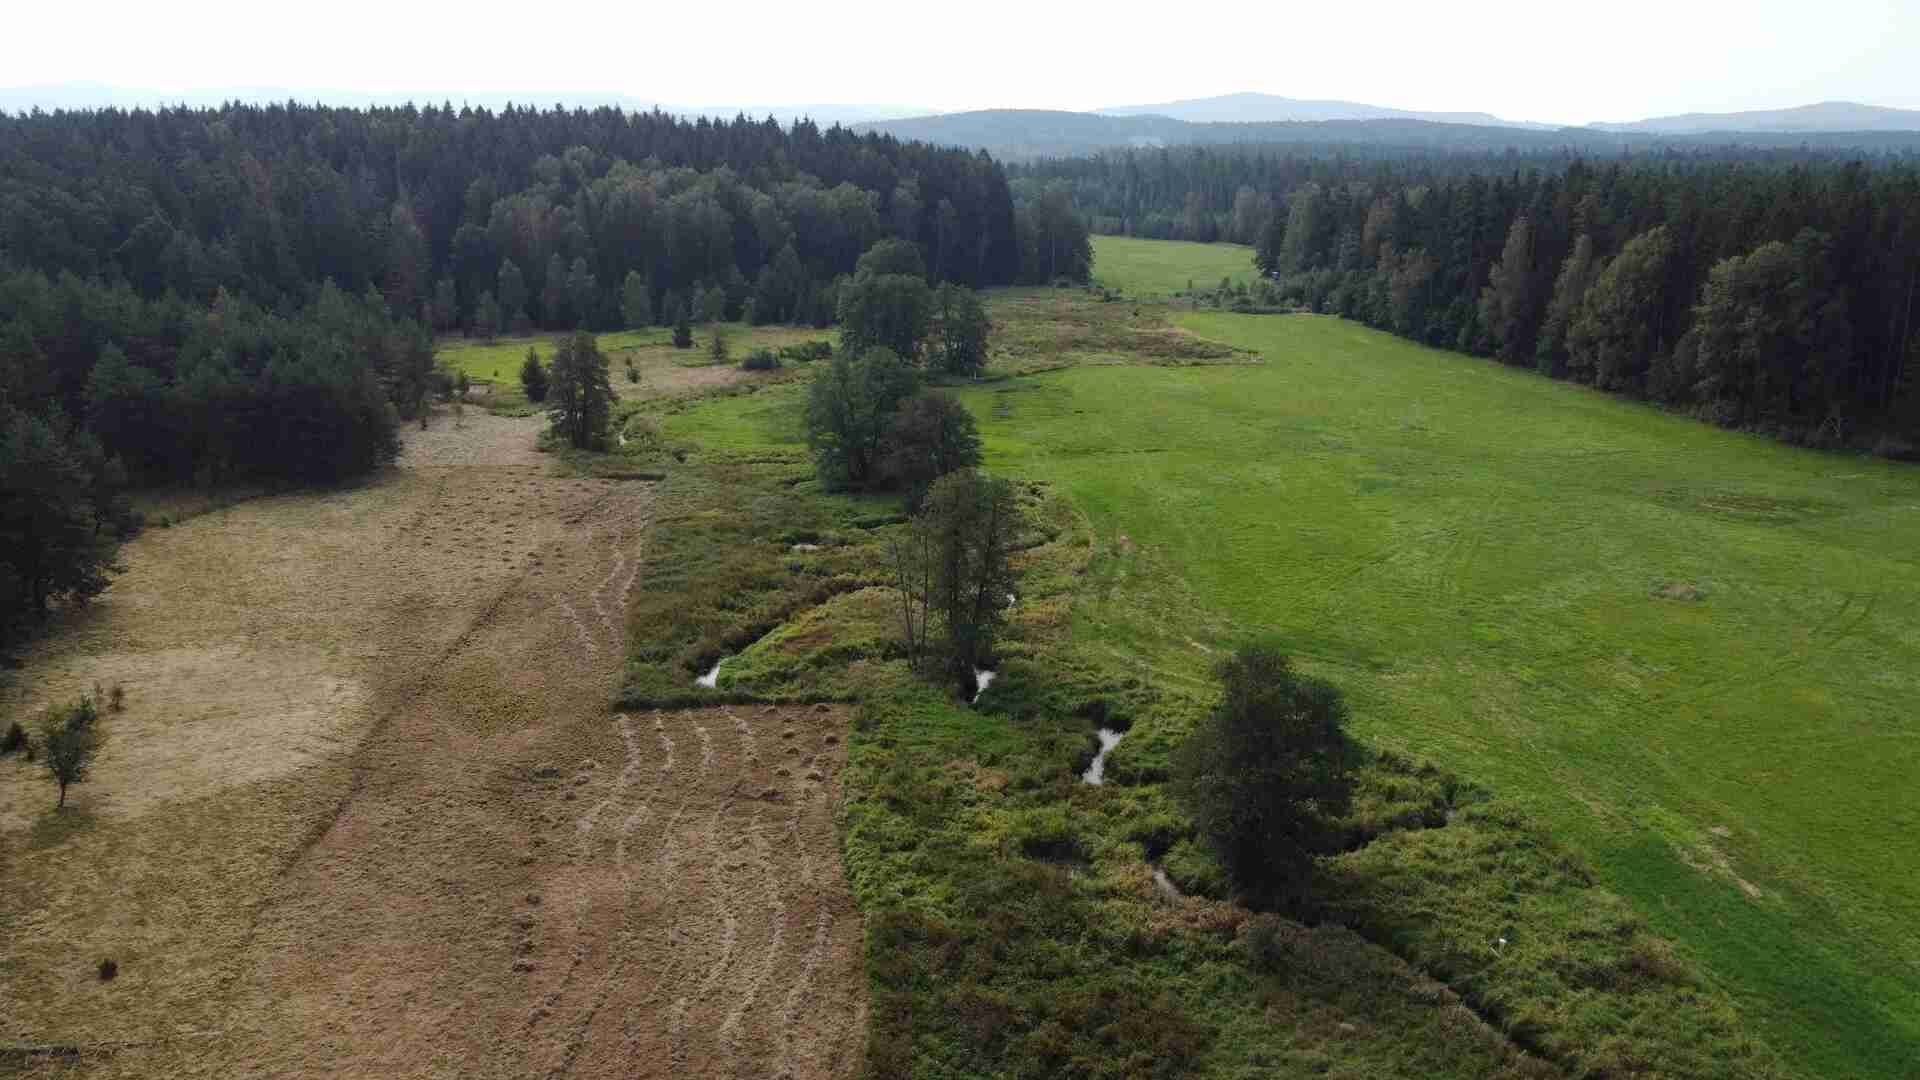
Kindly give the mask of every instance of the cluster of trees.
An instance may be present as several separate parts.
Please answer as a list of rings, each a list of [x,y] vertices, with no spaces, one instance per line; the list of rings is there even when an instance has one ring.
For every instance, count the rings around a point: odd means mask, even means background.
[[[1012,184],[1017,206],[1016,217],[1018,240],[1021,246],[1021,270],[1016,282],[1021,284],[1048,285],[1062,281],[1083,284],[1091,280],[1092,254],[1088,224],[1075,203],[1073,186],[1069,183],[1022,179]]]
[[[843,345],[825,368],[816,373],[809,386],[805,423],[818,474],[825,485],[841,489],[876,490],[905,486],[910,505],[941,472],[978,463],[978,438],[971,417],[956,399],[937,390],[924,390],[921,371],[883,346],[854,350]]]
[[[1771,169],[1739,165],[1687,168],[1597,167],[1576,161],[1562,171],[1467,177],[1456,182],[1416,186],[1393,176],[1329,186],[1312,182],[1292,193],[1258,239],[1257,262],[1289,300],[1363,321],[1430,344],[1480,354],[1798,441],[1842,445],[1874,432],[1910,436],[1920,425],[1920,169],[1851,163]]]
[[[860,258],[854,275],[837,289],[842,348],[856,352],[879,347],[909,361],[919,361],[932,371],[957,376],[973,376],[985,367],[991,324],[976,292],[947,282],[930,289],[917,247],[891,238],[878,243]]]
[[[995,641],[1004,627],[1015,578],[1010,559],[1023,520],[1012,483],[986,476],[969,466],[944,474],[932,483],[903,536],[894,540],[891,551],[901,609],[901,625],[910,663],[970,699],[978,692],[975,672],[990,662]]]
[[[980,442],[974,418],[954,396],[924,386],[927,372],[959,376],[975,374],[985,363],[991,325],[976,294],[950,284],[929,290],[913,246],[885,240],[861,257],[855,276],[840,289],[841,346],[810,383],[806,414],[808,436],[821,480],[831,486],[866,490],[901,489],[913,515],[905,537],[894,544],[893,558],[909,660],[969,698],[974,693],[974,671],[987,661],[1005,617],[1005,600],[1013,585],[1009,559],[1020,518],[1011,484],[979,474]]]
[[[949,285],[929,290],[921,273],[918,252],[910,245],[890,240],[875,245],[859,261],[856,274],[840,289],[841,343],[830,362],[810,383],[806,419],[809,442],[822,481],[834,487],[875,490],[899,485],[907,491],[910,507],[918,504],[926,490],[943,473],[978,463],[978,439],[971,416],[956,400],[935,390],[921,393],[927,372],[961,377],[975,374],[985,365],[992,326],[976,293]]]
[[[886,347],[869,345],[859,352],[843,347],[811,382],[806,416],[809,439],[823,482],[842,488],[902,489],[912,517],[904,536],[894,542],[892,553],[905,642],[910,663],[969,698],[975,693],[975,671],[988,663],[1006,615],[1006,600],[1014,586],[1010,558],[1021,519],[1012,485],[980,474],[980,442],[974,418],[957,399],[942,391],[922,388],[921,372]]]
[[[414,417],[425,407],[437,381],[431,339],[417,323],[393,317],[377,294],[352,295],[325,283],[306,306],[276,312],[222,290],[205,306],[169,294],[146,300],[126,286],[29,271],[0,272],[0,398],[12,409],[92,436],[136,484],[249,480],[326,483],[364,472],[394,454],[396,419]]]
[[[802,122],[687,120],[611,109],[336,108],[292,105],[0,115],[0,250],[17,265],[124,283],[147,300],[171,293],[205,305],[221,287],[270,307],[306,301],[316,283],[329,279],[351,294],[375,288],[395,314],[433,329],[593,328],[718,318],[826,323],[834,311],[830,285],[878,238],[899,237],[923,251],[929,279],[978,286],[1009,283],[1023,275],[1015,211],[1003,171],[986,156]]]
[[[438,381],[430,337],[416,323],[394,319],[378,295],[352,296],[328,285],[317,290],[312,303],[283,314],[221,291],[204,307],[171,294],[147,300],[126,286],[18,269],[0,272],[0,555],[0,640],[11,639],[41,619],[57,603],[84,601],[103,589],[114,569],[118,542],[138,527],[122,494],[129,485],[245,482],[326,484],[364,473],[396,454],[398,421],[422,414]]]
[[[1107,151],[1080,157],[1051,158],[1006,166],[1017,203],[1027,205],[1051,189],[1080,210],[1095,233],[1210,242],[1256,243],[1273,214],[1285,212],[1289,195],[1310,183],[1326,188],[1390,180],[1400,186],[1428,187],[1452,184],[1471,176],[1509,175],[1529,171],[1560,173],[1579,160],[1629,163],[1635,168],[1694,170],[1729,164],[1776,169],[1800,165],[1820,167],[1864,157],[1881,162],[1913,162],[1915,154],[1905,143],[1874,147],[1872,134],[1837,140],[1811,136],[1790,146],[1732,142],[1711,137],[1646,145],[1607,145],[1611,136],[1585,146],[1578,139],[1516,140],[1516,133],[1504,129],[1492,145],[1469,139],[1453,145],[1370,143],[1354,138],[1256,142]]]
[[[0,396],[0,646],[31,630],[57,602],[86,601],[104,589],[118,568],[118,544],[135,528],[135,519],[118,491],[124,474],[117,462],[107,457],[98,440],[58,415],[40,416],[15,408]]]
[[[0,586],[8,619],[99,591],[112,565],[111,542],[126,523],[106,494],[122,483],[332,482],[366,472],[394,456],[399,421],[422,416],[445,377],[433,360],[434,333],[670,324],[689,346],[692,320],[832,322],[864,251],[887,239],[918,259],[915,288],[901,290],[916,344],[935,335],[925,359],[944,370],[973,370],[984,358],[984,317],[968,288],[1036,277],[1022,253],[1058,246],[1019,237],[1035,215],[1017,215],[1003,171],[985,156],[802,123],[692,121],[612,110],[348,109],[292,105],[0,114],[0,426],[9,442],[8,469],[27,478],[0,493]],[[553,390],[565,397],[566,438],[591,445],[605,435],[591,363],[568,376],[556,356]]]

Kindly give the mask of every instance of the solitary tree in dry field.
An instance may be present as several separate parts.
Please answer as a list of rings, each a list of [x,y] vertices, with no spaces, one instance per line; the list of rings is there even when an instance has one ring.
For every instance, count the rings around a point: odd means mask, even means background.
[[[41,745],[44,763],[59,790],[57,808],[63,808],[68,786],[86,781],[100,744],[96,708],[92,700],[83,696],[71,705],[50,709],[43,723]]]

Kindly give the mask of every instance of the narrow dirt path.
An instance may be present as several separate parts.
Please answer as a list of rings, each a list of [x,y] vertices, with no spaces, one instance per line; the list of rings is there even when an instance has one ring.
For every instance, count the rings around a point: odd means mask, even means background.
[[[111,871],[82,897],[49,887],[16,914],[55,929],[117,906],[122,920],[170,919],[115,984],[84,985],[79,949],[28,957],[69,995],[65,1006],[26,1009],[23,1039],[98,1047],[36,1068],[104,1075],[303,1076],[841,1076],[855,1071],[864,1040],[860,921],[841,878],[831,813],[844,754],[842,710],[808,708],[704,710],[626,715],[608,713],[653,507],[647,484],[553,478],[531,449],[532,424],[475,415],[411,436],[395,477],[340,498],[338,550],[292,552],[276,597],[262,610],[257,589],[239,590],[208,632],[242,669],[260,653],[242,637],[250,624],[266,632],[306,604],[336,612],[313,636],[330,659],[289,665],[288,692],[328,665],[353,707],[318,724],[326,739],[262,722],[255,741],[293,733],[300,758],[288,767],[272,745],[247,744],[262,777],[222,791],[222,802],[275,808],[269,829],[222,828],[206,795],[158,784],[127,817],[50,848],[19,845],[57,871],[54,857],[126,860],[123,832],[140,833],[142,868],[154,857],[155,810],[190,808],[199,832],[167,832],[168,871],[136,870],[144,887],[179,887],[193,900],[173,911],[115,895]],[[242,508],[200,529],[202,542],[264,546],[262,533],[296,536],[298,507]],[[78,679],[100,656],[81,648],[46,664]],[[116,588],[123,614],[144,604],[138,572]],[[139,686],[125,728],[176,722],[143,712]],[[167,658],[126,645],[159,681]],[[123,761],[131,776],[99,805],[119,803],[141,762]],[[9,978],[0,1006],[34,993]],[[94,935],[85,948],[113,950],[112,935]]]

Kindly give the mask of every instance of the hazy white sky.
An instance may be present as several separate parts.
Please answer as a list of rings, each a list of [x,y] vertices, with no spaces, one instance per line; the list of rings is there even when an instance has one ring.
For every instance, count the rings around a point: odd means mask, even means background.
[[[1011,107],[1085,109],[1250,90],[1306,98],[1336,98],[1409,109],[1489,111],[1508,119],[1579,123],[1674,113],[1780,107],[1834,99],[1920,108],[1920,0],[1603,0],[1574,4],[1544,0],[1508,0],[1100,5],[968,0],[939,5],[897,0],[826,3],[782,2],[526,3],[337,0],[322,4],[262,4],[257,0],[103,1],[84,4],[22,3],[8,13],[3,86],[83,81],[170,91],[245,86],[436,93],[601,91],[681,104],[894,103],[952,109]]]

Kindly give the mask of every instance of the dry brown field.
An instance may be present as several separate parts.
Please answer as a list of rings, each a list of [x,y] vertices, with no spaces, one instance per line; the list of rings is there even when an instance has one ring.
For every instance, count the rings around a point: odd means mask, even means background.
[[[540,422],[468,411],[411,433],[398,466],[360,488],[254,499],[143,534],[125,549],[126,572],[102,599],[40,640],[0,704],[20,716],[101,685],[123,684],[127,707],[102,719],[107,741],[94,775],[55,813],[53,787],[35,766],[10,757],[0,769],[0,1074],[113,1076],[839,1076],[857,1069],[865,1014],[860,922],[842,877],[832,815],[845,753],[842,709],[743,707],[633,714],[609,712],[653,509],[649,484],[557,476],[532,444]],[[119,976],[102,982],[95,965],[111,956]]]

